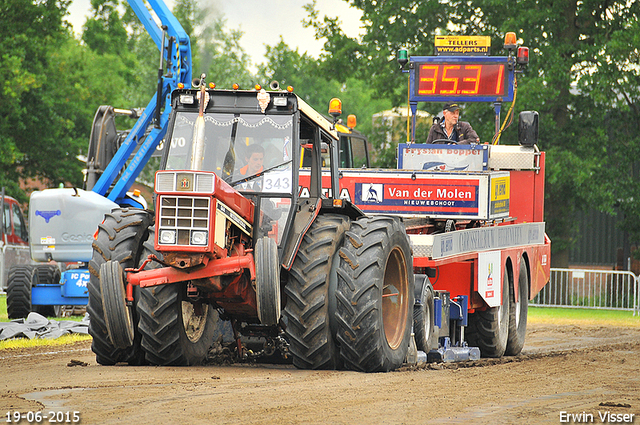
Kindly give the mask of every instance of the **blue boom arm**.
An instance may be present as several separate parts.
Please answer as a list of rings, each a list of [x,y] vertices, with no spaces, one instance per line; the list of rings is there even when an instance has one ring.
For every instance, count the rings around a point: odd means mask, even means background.
[[[171,108],[170,97],[173,90],[181,83],[190,88],[192,76],[190,39],[179,22],[166,6],[162,0],[146,0],[160,21],[160,26],[151,14],[143,0],[128,0],[130,5],[162,53],[163,59],[167,64],[167,73],[160,76],[159,96],[154,96],[150,101],[144,111],[111,161],[92,190],[97,193],[119,204],[132,204],[131,200],[125,199],[126,193],[149,160],[151,155],[165,135]],[[144,141],[122,175],[107,196],[107,192],[136,147],[144,137]],[[161,105],[158,101],[164,99],[165,108],[158,121],[145,139],[145,133]],[[166,30],[166,37],[162,33]]]

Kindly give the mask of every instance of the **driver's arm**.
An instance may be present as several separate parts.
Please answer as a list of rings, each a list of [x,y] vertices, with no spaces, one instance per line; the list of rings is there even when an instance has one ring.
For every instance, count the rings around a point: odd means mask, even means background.
[[[432,144],[434,140],[442,138],[442,136],[438,135],[437,132],[439,125],[435,124],[434,123],[430,129],[426,142],[426,144]]]
[[[460,121],[459,123],[460,127],[460,130],[458,144],[462,144],[481,143],[478,135],[469,123]]]

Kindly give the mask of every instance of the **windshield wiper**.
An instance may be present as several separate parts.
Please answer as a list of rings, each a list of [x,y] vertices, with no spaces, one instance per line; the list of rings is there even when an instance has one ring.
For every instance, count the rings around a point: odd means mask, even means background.
[[[233,187],[234,187],[239,184],[247,182],[259,177],[270,171],[280,167],[292,161],[287,161],[282,163],[281,163],[262,171],[255,174],[233,182],[229,184]]]

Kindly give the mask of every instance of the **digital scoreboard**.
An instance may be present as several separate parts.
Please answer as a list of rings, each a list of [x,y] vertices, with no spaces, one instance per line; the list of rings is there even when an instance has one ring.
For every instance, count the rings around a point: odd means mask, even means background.
[[[461,102],[470,101],[496,101],[507,102],[512,100],[513,94],[513,65],[508,62],[508,57],[443,57],[411,57],[412,70],[411,75],[411,100],[416,102],[423,101],[431,102],[448,101],[457,101]]]

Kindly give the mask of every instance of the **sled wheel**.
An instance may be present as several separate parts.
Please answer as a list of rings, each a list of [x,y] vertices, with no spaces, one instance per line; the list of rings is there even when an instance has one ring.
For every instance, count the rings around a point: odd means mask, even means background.
[[[524,345],[527,323],[529,292],[529,283],[528,270],[524,256],[520,261],[518,284],[518,301],[511,303],[509,318],[509,335],[505,354],[512,356],[520,354]]]
[[[283,314],[287,321],[286,334],[288,338],[294,366],[303,369],[338,369],[339,354],[337,350],[331,325],[333,313],[335,309],[334,300],[337,277],[336,271],[339,261],[338,252],[343,243],[345,232],[349,226],[349,221],[343,216],[329,214],[318,216],[304,237],[293,264],[284,290],[287,297],[287,302]]]
[[[350,230],[346,232],[346,239],[339,253],[341,259],[338,270],[336,319],[338,326],[337,337],[341,358],[347,368],[366,372],[389,371],[402,366],[408,352],[414,295],[414,280],[409,243],[404,227],[397,218],[382,216],[371,217],[363,217],[352,223]]]
[[[130,307],[127,306],[126,301],[125,279],[124,272],[118,262],[111,260],[101,265],[100,272],[100,285],[105,323],[109,337],[115,348],[125,349],[133,345],[134,335],[134,325]]]
[[[262,237],[257,242],[255,248],[256,290],[256,295],[258,315],[260,322],[264,325],[277,325],[280,318],[281,312],[280,269],[278,258],[277,244],[273,239],[266,237]]]
[[[413,323],[414,333],[417,349],[427,353],[432,349],[437,348],[434,331],[435,316],[434,307],[434,292],[429,280],[425,278],[424,282],[421,286],[420,293],[420,305],[414,305],[413,316]]]
[[[495,307],[490,307],[483,311],[477,311],[470,315],[466,335],[467,343],[471,346],[479,347],[482,357],[490,357],[497,358],[501,357],[505,354],[509,330],[510,290],[508,266],[505,263],[502,282],[502,305]]]

